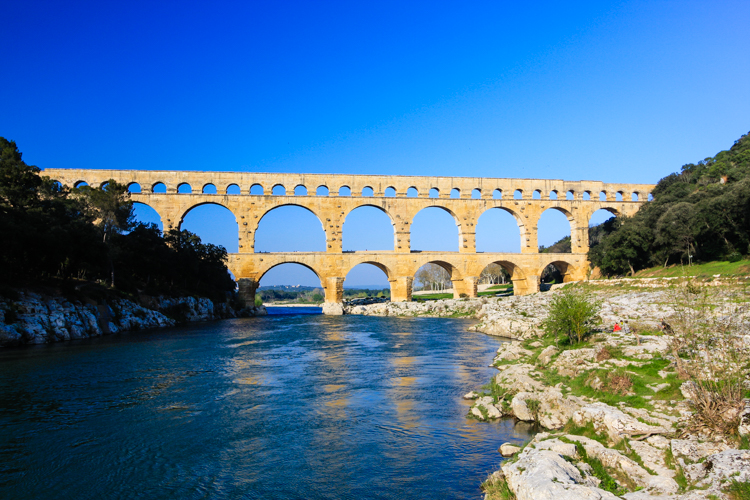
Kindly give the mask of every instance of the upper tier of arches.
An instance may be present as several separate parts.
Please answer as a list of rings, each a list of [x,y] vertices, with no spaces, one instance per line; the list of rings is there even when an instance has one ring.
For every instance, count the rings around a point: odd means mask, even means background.
[[[91,186],[98,186],[110,178],[127,185],[133,183],[140,184],[142,194],[154,192],[153,186],[165,184],[167,193],[177,193],[180,185],[190,185],[192,194],[202,193],[204,185],[215,185],[217,196],[238,193],[242,195],[261,194],[272,195],[275,187],[286,196],[406,197],[458,199],[591,200],[600,200],[624,202],[647,202],[655,185],[645,184],[605,183],[597,181],[575,181],[536,179],[512,179],[456,177],[431,177],[300,174],[243,173],[217,172],[187,172],[114,170],[47,169],[44,174],[71,186],[84,182]],[[254,185],[260,189],[251,190]]]

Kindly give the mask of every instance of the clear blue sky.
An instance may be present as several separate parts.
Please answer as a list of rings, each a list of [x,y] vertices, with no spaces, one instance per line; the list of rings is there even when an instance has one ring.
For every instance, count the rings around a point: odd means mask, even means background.
[[[592,179],[614,182],[654,182],[683,165],[715,154],[750,130],[750,1],[548,2],[486,2],[298,2],[24,2],[4,2],[1,40],[6,62],[0,84],[4,97],[0,120],[0,135],[17,141],[26,161],[41,167],[175,169],[358,173]],[[414,247],[452,241],[452,232],[436,217],[428,217],[424,243],[415,235]],[[283,240],[299,219],[289,212],[264,237],[269,248],[299,244]],[[209,214],[194,214],[186,223],[206,239],[232,247],[235,235],[206,233]],[[550,244],[567,231],[557,222],[542,230],[540,244]],[[500,245],[516,243],[500,225],[484,238]],[[292,283],[307,281],[282,274],[277,280]],[[392,249],[391,233],[377,241]],[[381,224],[368,214],[364,226]],[[352,229],[355,238],[365,238],[365,231]],[[366,275],[359,284],[373,283]]]

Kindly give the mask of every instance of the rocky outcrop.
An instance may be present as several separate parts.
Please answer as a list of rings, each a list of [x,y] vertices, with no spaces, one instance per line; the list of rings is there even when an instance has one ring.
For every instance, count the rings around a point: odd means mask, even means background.
[[[457,316],[468,317],[477,317],[481,309],[491,299],[483,298],[473,299],[450,299],[421,302],[390,302],[366,305],[343,305],[343,314],[375,316],[440,317],[453,317]]]
[[[237,316],[237,312],[227,304],[216,304],[205,298],[198,299],[191,297],[149,299],[147,308],[130,300],[116,299],[100,304],[71,301],[59,296],[47,297],[34,293],[20,292],[15,300],[0,299],[0,346],[10,346],[28,344],[38,344],[87,338],[127,331],[174,326],[178,323],[210,320]],[[265,307],[247,308],[243,313],[248,316],[265,314]]]

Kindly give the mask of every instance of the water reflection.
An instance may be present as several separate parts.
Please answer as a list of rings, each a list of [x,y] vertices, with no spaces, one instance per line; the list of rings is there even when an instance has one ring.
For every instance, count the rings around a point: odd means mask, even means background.
[[[54,346],[0,352],[0,498],[96,498],[95,491],[114,498],[131,497],[136,484],[140,496],[151,498],[430,498],[479,498],[478,485],[502,460],[496,450],[503,441],[524,441],[530,430],[507,421],[488,424],[466,419],[469,406],[460,396],[486,382],[494,372],[487,366],[500,341],[464,330],[471,322],[460,320],[382,318],[279,314],[267,317],[234,320],[157,332],[146,332]]]

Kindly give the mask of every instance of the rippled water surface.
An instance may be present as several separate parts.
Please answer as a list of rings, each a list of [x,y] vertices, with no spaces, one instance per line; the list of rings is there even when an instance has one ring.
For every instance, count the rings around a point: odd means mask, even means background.
[[[470,320],[307,315],[292,314],[206,323],[168,330],[126,334],[91,340],[0,351],[0,499],[166,498],[389,498],[482,498],[478,485],[501,461],[497,448],[504,441],[522,441],[528,436],[510,421],[482,424],[466,418],[469,405],[460,396],[488,381],[494,370],[487,367],[500,341],[465,330]]]

